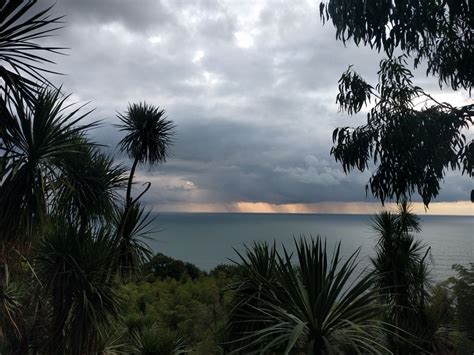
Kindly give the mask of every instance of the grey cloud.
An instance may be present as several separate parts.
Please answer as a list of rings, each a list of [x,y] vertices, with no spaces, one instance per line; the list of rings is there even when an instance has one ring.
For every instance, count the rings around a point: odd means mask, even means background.
[[[151,204],[196,202],[200,203],[245,201],[283,203],[366,200],[365,186],[370,174],[355,172],[347,176],[329,154],[332,130],[337,126],[356,125],[366,120],[363,115],[349,117],[337,113],[335,102],[338,76],[351,64],[370,81],[375,82],[379,56],[370,50],[336,42],[332,25],[322,26],[316,5],[305,2],[271,1],[264,3],[228,1],[124,1],[118,0],[84,1],[60,0],[55,11],[67,14],[68,25],[57,37],[47,40],[71,48],[65,57],[56,58],[59,70],[68,76],[51,78],[80,101],[90,101],[98,108],[91,117],[103,120],[106,125],[90,133],[94,140],[110,146],[107,150],[126,163],[126,158],[119,155],[114,148],[122,135],[109,124],[117,123],[115,114],[125,110],[128,103],[143,100],[162,106],[167,110],[168,117],[177,123],[177,135],[172,158],[164,165],[151,169],[143,168],[140,172],[142,180],[148,179],[154,183],[146,199]],[[455,173],[447,177],[439,200],[465,200],[472,181]],[[243,48],[238,46],[236,34],[242,32],[247,42]],[[436,81],[421,79],[430,87],[436,86]]]
[[[165,25],[172,24],[174,17],[167,7],[163,5],[160,1],[148,0],[140,0],[136,1],[122,0],[61,0],[56,3],[55,10],[60,14],[66,14],[66,21],[69,23],[78,23],[85,26],[89,24],[98,22],[103,24],[117,22],[123,23],[132,31],[142,31],[148,29],[156,24]],[[43,0],[44,3],[52,3],[49,1]]]

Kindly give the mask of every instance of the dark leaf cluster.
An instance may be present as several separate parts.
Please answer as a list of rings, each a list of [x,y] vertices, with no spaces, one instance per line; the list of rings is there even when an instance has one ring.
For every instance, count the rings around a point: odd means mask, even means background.
[[[116,292],[114,279],[111,274],[114,259],[115,243],[114,239],[110,237],[110,232],[103,228],[97,231],[91,229],[79,231],[72,226],[56,223],[48,234],[40,243],[35,252],[35,267],[38,277],[51,299],[51,321],[52,334],[46,347],[56,353],[82,354],[91,353],[97,348],[97,329],[110,326],[120,313],[120,299]]]
[[[379,51],[384,51],[391,57],[397,48],[414,58],[414,66],[417,67],[421,62],[426,61],[428,73],[438,77],[440,85],[445,82],[454,89],[463,88],[471,91],[474,79],[474,33],[473,29],[474,21],[472,1],[468,0],[356,0],[352,1],[342,0],[325,0],[320,2],[320,16],[324,22],[331,20],[336,29],[336,38],[345,42],[351,40],[357,44],[367,45]]]
[[[472,106],[454,107],[446,103],[437,102],[412,83],[412,74],[404,65],[404,57],[382,60],[380,65],[379,80],[374,90],[357,75],[350,70],[341,77],[338,99],[341,108],[351,114],[360,110],[362,105],[373,99],[375,103],[367,114],[367,124],[355,128],[345,127],[335,129],[333,136],[334,145],[330,152],[342,165],[346,174],[353,169],[363,171],[373,164],[376,168],[367,185],[373,195],[383,202],[393,199],[399,200],[416,192],[421,196],[425,205],[438,195],[440,188],[440,183],[448,169],[460,170],[469,176],[473,176],[473,142],[467,140],[465,133],[473,122],[474,111]],[[423,107],[416,109],[415,100],[419,100]],[[428,107],[428,102],[434,103]]]
[[[52,6],[42,10],[37,11],[35,6],[38,1],[34,0],[24,1],[4,0],[0,2],[0,81],[2,85],[2,101],[8,100],[15,93],[28,102],[33,102],[41,85],[50,84],[44,73],[54,73],[44,68],[42,64],[54,64],[45,54],[50,53],[59,54],[63,48],[54,47],[41,44],[41,40],[51,35],[62,26],[61,17],[52,16],[51,12]]]
[[[370,289],[374,281],[371,273],[360,275],[356,280],[352,279],[356,271],[358,251],[343,260],[341,255],[340,244],[337,244],[331,257],[327,251],[326,244],[321,238],[306,240],[303,236],[295,240],[295,257],[285,249],[280,253],[272,246],[256,242],[252,248],[247,248],[239,263],[245,271],[240,281],[232,286],[234,296],[228,322],[226,346],[235,353],[277,353],[281,354],[298,353],[318,354],[335,353],[371,353],[375,354],[387,352],[381,339],[382,324],[374,318],[382,311],[383,307],[376,303],[377,293]]]
[[[173,141],[174,131],[174,124],[166,118],[164,110],[156,106],[150,105],[145,102],[136,104],[130,104],[125,114],[117,114],[122,123],[119,129],[127,134],[119,143],[121,151],[127,153],[131,159],[135,159],[141,163],[148,163],[153,164],[165,162],[169,152],[169,147]]]

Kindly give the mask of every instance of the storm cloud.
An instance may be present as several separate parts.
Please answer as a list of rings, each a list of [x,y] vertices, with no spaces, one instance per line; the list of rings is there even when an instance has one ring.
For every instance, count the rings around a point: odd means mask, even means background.
[[[172,156],[165,164],[151,169],[142,168],[138,179],[154,183],[145,201],[159,210],[161,205],[200,203],[264,202],[274,204],[313,203],[324,201],[372,201],[364,194],[369,173],[354,172],[346,176],[330,154],[332,130],[337,126],[356,125],[364,121],[364,114],[352,117],[336,112],[337,79],[350,63],[371,82],[376,80],[377,65],[382,56],[368,49],[343,44],[335,40],[335,29],[330,25],[323,26],[319,18],[318,1],[213,1],[89,0],[83,1],[59,0],[54,8],[56,14],[65,14],[66,27],[47,41],[68,48],[66,56],[56,57],[57,69],[67,75],[52,77],[52,81],[71,93],[74,100],[88,103],[96,109],[90,118],[102,120],[103,125],[91,133],[94,140],[110,146],[109,150],[128,163],[114,148],[122,135],[112,125],[117,122],[116,113],[124,111],[129,102],[146,101],[165,108],[168,116],[177,126]],[[471,180],[457,172],[448,174],[438,201],[466,200],[471,187]],[[417,71],[417,81],[439,98],[461,104],[470,100],[467,93],[440,91],[435,80],[425,77],[423,71]]]

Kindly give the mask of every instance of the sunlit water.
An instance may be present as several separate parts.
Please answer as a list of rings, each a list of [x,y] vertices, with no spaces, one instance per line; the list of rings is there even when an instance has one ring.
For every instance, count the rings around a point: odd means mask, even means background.
[[[221,263],[228,263],[230,259],[237,260],[237,255],[233,249],[242,250],[244,245],[249,245],[254,241],[265,241],[285,246],[289,251],[294,250],[293,236],[305,235],[306,237],[319,235],[325,237],[330,248],[337,242],[341,240],[341,251],[343,255],[348,256],[360,247],[359,259],[361,267],[369,265],[370,258],[374,253],[374,248],[377,238],[370,226],[371,215],[324,215],[294,214],[236,214],[232,213],[222,214],[190,213],[165,213],[156,215],[152,226],[156,231],[152,234],[153,240],[149,242],[154,252],[160,252],[166,255],[192,263],[205,270],[209,270]],[[417,236],[431,249],[431,277],[435,282],[453,275],[452,265],[456,263],[466,265],[470,262],[474,262],[474,217],[432,216],[426,216],[422,218],[422,232]]]

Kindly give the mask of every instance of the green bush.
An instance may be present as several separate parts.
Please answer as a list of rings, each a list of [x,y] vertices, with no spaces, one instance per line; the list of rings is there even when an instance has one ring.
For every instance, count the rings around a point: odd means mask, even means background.
[[[453,269],[457,272],[457,276],[450,278],[449,281],[456,306],[456,318],[458,325],[470,335],[474,340],[474,263],[470,263],[470,269],[461,265],[454,265]]]
[[[171,258],[160,253],[158,253],[147,263],[142,267],[142,272],[146,280],[152,282],[157,279],[171,278],[177,280],[181,279],[183,277],[188,277],[194,280],[204,273],[201,270],[192,264]]]
[[[143,355],[171,355],[183,353],[185,349],[185,345],[182,339],[177,332],[169,329],[160,329],[154,325],[150,327],[146,327],[140,332],[135,332],[132,336],[132,345],[135,353]]]
[[[152,282],[144,281],[136,283],[129,283],[121,287],[121,295],[124,299],[124,322],[134,343],[141,339],[143,345],[147,344],[150,348],[157,345],[147,338],[154,332],[158,333],[156,329],[169,331],[181,338],[187,345],[188,351],[195,354],[220,354],[219,342],[228,311],[228,307],[232,294],[226,290],[231,280],[226,272],[211,272],[212,276],[202,274],[194,280],[188,277],[156,279]],[[153,323],[154,331],[150,330],[150,323]],[[164,335],[160,335],[162,344]]]

